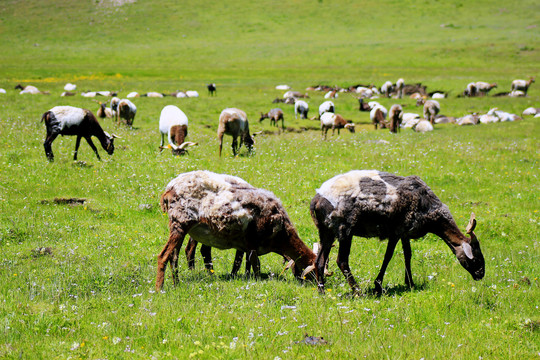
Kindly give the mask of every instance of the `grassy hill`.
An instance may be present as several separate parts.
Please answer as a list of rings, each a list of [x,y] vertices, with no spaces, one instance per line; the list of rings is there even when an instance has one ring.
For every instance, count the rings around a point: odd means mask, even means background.
[[[525,98],[494,97],[458,98],[468,82],[481,80],[499,83],[497,91],[509,91],[512,79],[539,75],[540,7],[537,1],[306,1],[138,1],[114,7],[113,0],[79,1],[0,1],[0,87],[8,91],[0,96],[0,314],[0,358],[147,358],[292,359],[364,358],[416,359],[537,358],[540,351],[539,280],[540,248],[539,121],[529,116],[520,121],[464,127],[449,124],[437,125],[432,133],[374,131],[367,112],[359,112],[357,98],[345,93],[334,100],[337,112],[356,123],[356,133],[343,131],[322,142],[318,121],[295,119],[292,105],[282,104],[287,131],[279,132],[258,116],[276,106],[271,100],[284,95],[274,87],[282,82],[300,91],[317,83],[344,86],[359,83],[381,83],[403,77],[407,83],[421,82],[433,89],[449,91],[451,97],[441,100],[441,112],[454,117],[496,108],[519,114],[529,106],[540,107],[540,85],[534,82]],[[215,274],[206,274],[199,254],[195,271],[188,271],[181,253],[179,286],[173,287],[168,270],[164,293],[155,293],[156,258],[168,236],[167,219],[157,204],[165,185],[179,173],[200,169],[239,176],[255,186],[273,191],[281,200],[303,240],[311,246],[319,238],[308,209],[317,188],[330,177],[354,169],[375,169],[421,177],[450,209],[462,230],[473,211],[479,223],[476,230],[486,262],[486,277],[475,283],[445,244],[433,234],[412,242],[414,290],[405,288],[402,251],[399,245],[385,277],[383,297],[373,295],[373,282],[383,259],[387,242],[355,237],[349,264],[363,292],[354,298],[336,264],[337,248],[331,251],[326,296],[318,296],[314,282],[299,283],[283,269],[282,258],[274,253],[261,257],[263,279],[229,278],[234,251],[213,251]],[[59,97],[66,81],[77,83],[77,90],[117,90],[122,98],[129,92],[199,90],[200,98],[133,98],[138,109],[133,129],[106,119],[100,122],[105,130],[118,135],[112,157],[99,147],[100,162],[83,139],[78,162],[73,162],[74,137],[58,137],[53,144],[55,163],[47,163],[43,149],[45,130],[41,114],[56,105],[71,105],[96,111],[103,98]],[[256,136],[255,155],[231,157],[229,136],[225,138],[223,158],[217,156],[216,128],[221,110],[233,106],[246,110]],[[189,140],[198,142],[188,156],[174,157],[168,152],[159,153],[158,119],[161,109],[168,104],[178,105],[189,117]],[[378,99],[386,108],[399,101],[407,112],[422,113],[413,99]],[[12,88],[18,83],[35,85],[51,95],[20,95]],[[324,99],[321,92],[309,91],[310,117]],[[314,346],[301,343],[305,334],[325,338],[329,343]],[[217,82],[218,95],[207,96],[205,83]],[[84,199],[84,204],[66,205],[61,199]]]

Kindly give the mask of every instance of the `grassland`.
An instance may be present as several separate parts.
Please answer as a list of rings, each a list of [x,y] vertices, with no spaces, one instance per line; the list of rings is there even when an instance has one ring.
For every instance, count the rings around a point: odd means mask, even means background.
[[[356,100],[345,93],[335,100],[337,111],[358,124],[356,134],[345,132],[321,142],[317,121],[294,119],[293,108],[285,104],[286,125],[294,129],[278,135],[267,122],[257,123],[258,114],[275,106],[270,102],[283,94],[273,87],[284,82],[298,90],[319,83],[342,86],[404,78],[407,83],[418,82],[451,92],[450,98],[441,101],[442,112],[455,117],[496,107],[518,114],[528,106],[540,107],[540,86],[534,83],[527,98],[456,98],[470,80],[498,82],[500,91],[509,91],[512,79],[538,75],[540,8],[536,1],[455,1],[411,2],[385,1],[364,4],[352,1],[228,2],[140,1],[115,8],[106,2],[12,1],[0,3],[0,86],[9,92],[0,96],[0,310],[0,358],[198,358],[319,359],[336,358],[415,359],[538,358],[540,353],[539,226],[539,121],[530,117],[518,122],[466,127],[440,125],[429,135],[403,131],[397,135],[373,130],[366,113],[358,113]],[[165,184],[181,172],[203,169],[240,176],[253,185],[273,191],[280,198],[305,242],[311,244],[319,238],[307,210],[317,187],[328,178],[351,169],[379,169],[403,175],[418,174],[449,207],[462,229],[473,211],[478,219],[477,232],[486,261],[486,278],[475,283],[440,239],[431,235],[413,242],[412,269],[417,288],[404,289],[403,254],[397,250],[385,277],[385,295],[377,298],[370,293],[387,244],[373,239],[354,238],[350,265],[365,294],[354,299],[335,264],[336,251],[332,251],[327,296],[319,296],[313,283],[299,284],[282,266],[279,255],[262,256],[263,279],[229,278],[233,251],[214,251],[215,275],[206,274],[199,256],[195,272],[182,264],[178,288],[167,277],[164,293],[153,293],[157,255],[168,237],[167,220],[157,203]],[[65,82],[75,82],[80,90],[118,90],[123,97],[129,92],[199,90],[199,99],[135,99],[138,111],[133,130],[104,121],[103,128],[119,135],[113,157],[100,150],[103,160],[99,163],[86,143],[82,143],[77,164],[71,161],[75,138],[63,137],[54,141],[55,163],[47,163],[42,146],[45,130],[39,116],[54,105],[66,104],[97,110],[97,103],[80,96],[59,98]],[[255,156],[218,157],[215,135],[220,110],[233,105],[247,111],[253,131],[267,130],[257,139]],[[186,157],[159,154],[157,121],[162,107],[175,103],[190,117],[190,140],[200,143]],[[35,85],[52,95],[21,96],[12,89],[18,83]],[[305,334],[324,337],[330,343],[316,346],[300,344]],[[55,205],[54,198],[86,198],[82,206]],[[207,97],[204,84],[211,81],[218,83],[218,97]],[[322,94],[311,91],[310,105],[314,110],[323,100]],[[418,111],[412,100],[404,99],[405,111]],[[384,106],[396,101],[382,98]]]

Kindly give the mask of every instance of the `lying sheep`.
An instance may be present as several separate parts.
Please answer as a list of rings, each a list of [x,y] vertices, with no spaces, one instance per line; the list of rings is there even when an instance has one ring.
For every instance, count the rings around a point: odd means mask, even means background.
[[[180,175],[169,183],[160,199],[161,209],[168,213],[170,234],[167,243],[158,256],[158,264],[156,280],[156,290],[162,290],[167,263],[171,263],[174,284],[178,284],[178,254],[185,236],[189,235],[196,241],[208,246],[220,249],[235,249],[246,253],[256,276],[260,275],[260,265],[258,257],[273,251],[294,260],[293,273],[299,279],[304,269],[313,264],[316,256],[301,240],[283,206],[277,197],[269,191],[256,188],[237,177],[204,171],[194,171]]]
[[[337,237],[339,243],[338,266],[355,294],[360,291],[349,267],[349,258],[353,235],[369,238],[389,239],[383,263],[375,280],[375,292],[381,295],[383,279],[388,265],[393,255],[397,243],[401,240],[405,259],[405,284],[410,287],[414,286],[411,269],[411,254],[410,239],[416,239],[424,236],[428,233],[433,233],[441,238],[450,248],[461,264],[472,276],[476,280],[483,279],[485,271],[485,264],[479,243],[473,231],[477,223],[473,214],[467,228],[468,237],[461,233],[448,208],[418,176],[404,177],[374,170],[355,170],[334,177],[322,184],[311,202],[310,211],[313,220],[319,231],[321,250],[316,260],[316,275],[320,292],[324,294],[324,270],[332,245]]]

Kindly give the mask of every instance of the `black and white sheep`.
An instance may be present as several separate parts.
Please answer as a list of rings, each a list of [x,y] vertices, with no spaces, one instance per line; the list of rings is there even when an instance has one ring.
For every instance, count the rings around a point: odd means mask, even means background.
[[[85,138],[99,160],[101,159],[97,150],[91,139],[92,136],[97,137],[103,147],[110,156],[114,151],[114,139],[116,135],[110,135],[102,129],[98,121],[91,111],[70,106],[56,106],[43,114],[41,120],[45,122],[47,133],[44,144],[45,153],[49,161],[53,161],[54,157],[52,149],[52,143],[58,135],[62,135],[77,136],[74,157],[74,161],[76,161],[81,138]]]
[[[226,134],[232,136],[233,139],[232,144],[233,155],[236,156],[239,150],[244,143],[249,153],[251,153],[254,143],[253,139],[249,132],[249,125],[246,113],[240,109],[234,108],[226,108],[221,113],[219,119],[218,131],[217,132],[219,143],[219,156],[221,157],[223,141],[223,136]],[[238,145],[237,138],[240,137],[240,142]]]
[[[411,260],[410,239],[416,239],[432,233],[442,238],[456,256],[460,263],[472,276],[476,281],[484,278],[485,264],[479,243],[473,231],[476,224],[473,213],[466,232],[470,237],[463,235],[457,226],[448,208],[418,176],[404,177],[374,170],[356,170],[333,177],[321,185],[311,203],[310,210],[312,218],[319,231],[321,249],[316,261],[316,273],[319,291],[324,292],[324,267],[328,260],[329,252],[336,238],[340,241],[337,263],[354,293],[360,290],[351,272],[348,261],[353,236],[374,237],[381,239],[389,239],[383,263],[375,282],[375,292],[382,294],[382,284],[386,269],[392,257],[397,244],[401,239],[405,260],[405,282],[407,286],[414,286],[410,264]]]
[[[303,119],[307,119],[308,115],[309,109],[308,103],[302,100],[296,100],[294,104],[295,116],[295,120],[299,114],[300,115],[302,120]]]
[[[248,254],[249,260],[256,276],[260,274],[259,256],[273,252],[294,260],[293,273],[298,278],[302,275],[302,271],[314,263],[316,256],[307,245],[303,243],[279,199],[269,191],[256,188],[238,177],[204,171],[194,171],[180,175],[169,183],[160,199],[161,209],[168,213],[170,234],[167,243],[158,256],[158,262],[156,282],[156,290],[162,290],[167,263],[171,263],[174,284],[178,284],[178,254],[185,236],[189,234],[194,240],[208,246],[220,249],[235,249]]]
[[[373,106],[371,111],[370,112],[370,120],[374,125],[376,131],[379,125],[381,129],[389,127],[388,126],[386,120],[387,113],[388,113],[387,109],[383,106],[379,104]]]
[[[184,112],[174,105],[167,105],[161,111],[159,123],[159,128],[161,135],[161,140],[160,149],[171,148],[173,155],[181,155],[187,153],[187,147],[198,144],[191,142],[185,142],[188,132],[188,119]],[[164,137],[167,136],[168,142],[168,146],[164,148]]]
[[[24,87],[20,84],[19,84],[15,86],[15,89],[19,89],[22,90],[18,93],[21,94],[43,94],[48,95],[51,94],[47,91],[40,91],[37,87],[30,85],[24,86]]]
[[[115,113],[115,119],[118,124],[120,121],[124,121],[128,126],[132,126],[137,111],[137,107],[128,99],[119,99],[115,97],[111,99],[110,107]]]
[[[260,116],[259,122],[261,122],[265,119],[267,118],[270,120],[270,124],[274,126],[279,127],[278,123],[281,119],[282,125],[282,129],[285,129],[284,124],[284,113],[282,109],[278,108],[273,108],[275,109],[271,109],[268,113],[261,113],[261,118]]]
[[[321,115],[320,120],[321,124],[321,128],[323,140],[326,140],[328,130],[332,128],[332,137],[334,134],[336,128],[339,136],[340,129],[343,128],[348,129],[351,133],[355,133],[355,125],[350,121],[345,120],[341,115],[330,112],[326,112]]]
[[[535,81],[534,77],[530,77],[530,79],[528,80],[513,80],[511,84],[511,88],[512,92],[517,91],[523,91],[526,96],[528,89],[532,83],[536,82]]]

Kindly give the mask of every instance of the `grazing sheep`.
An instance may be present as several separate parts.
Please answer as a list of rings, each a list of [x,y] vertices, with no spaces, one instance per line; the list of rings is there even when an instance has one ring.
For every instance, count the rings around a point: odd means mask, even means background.
[[[227,108],[222,111],[220,115],[218,129],[219,151],[219,155],[221,158],[223,139],[224,133],[233,137],[232,145],[233,155],[236,156],[239,150],[244,143],[249,153],[251,153],[254,143],[254,141],[249,132],[249,125],[246,113],[240,109],[232,108]],[[240,144],[237,143],[237,138],[240,137]]]
[[[404,85],[405,87],[404,80],[401,78],[397,80],[396,85],[397,96],[398,98],[402,98],[403,97]]]
[[[435,120],[435,116],[440,112],[440,105],[438,101],[434,100],[428,100],[424,102],[423,110],[423,114],[425,119],[429,121],[432,125],[433,124]]]
[[[47,133],[44,143],[45,154],[50,162],[54,161],[54,155],[52,149],[52,143],[58,135],[77,136],[74,157],[73,161],[76,161],[81,138],[85,138],[87,142],[93,150],[100,161],[101,159],[97,150],[91,139],[92,135],[98,138],[103,148],[111,156],[114,151],[114,139],[116,135],[110,135],[102,129],[94,115],[89,110],[68,106],[56,106],[43,114],[41,120],[45,122]]]
[[[382,94],[386,97],[390,97],[390,95],[392,91],[394,86],[390,81],[386,81],[381,87],[380,90],[381,94]]]
[[[194,171],[180,175],[169,183],[160,199],[161,209],[168,213],[170,233],[167,243],[158,256],[158,265],[156,281],[156,290],[162,290],[167,263],[171,263],[174,284],[178,284],[178,252],[185,236],[189,234],[194,240],[205,245],[221,249],[235,249],[246,253],[256,276],[260,276],[260,265],[258,257],[273,251],[294,260],[293,272],[296,277],[300,277],[304,269],[313,264],[316,256],[300,239],[290,219],[278,198],[272,193],[266,190],[256,188],[237,177],[204,171]]]
[[[270,120],[270,124],[274,126],[279,127],[278,123],[281,119],[282,125],[282,129],[285,129],[284,124],[284,114],[281,108],[275,108],[271,110],[267,113],[261,113],[260,122],[267,118]]]
[[[171,148],[173,155],[182,155],[188,152],[186,148],[197,143],[188,142],[184,142],[188,132],[188,119],[184,112],[174,105],[167,105],[161,111],[159,123],[159,128],[161,135],[161,140],[160,149]],[[164,137],[167,136],[168,142],[168,146],[164,148]]]
[[[531,79],[527,80],[513,80],[511,84],[511,88],[512,92],[515,91],[522,91],[526,95],[529,88],[531,84],[535,82],[534,76],[529,78]]]
[[[370,120],[374,125],[376,131],[379,125],[381,129],[389,127],[386,121],[387,112],[386,108],[381,105],[375,105],[370,112]]]
[[[333,102],[331,101],[324,101],[319,107],[319,117],[326,112],[334,113],[335,111],[335,106]]]
[[[477,93],[480,95],[486,96],[489,92],[492,89],[497,87],[497,84],[495,83],[490,83],[479,81],[475,83]]]
[[[377,294],[382,294],[382,284],[386,269],[392,257],[397,244],[401,239],[405,260],[405,284],[410,287],[414,286],[410,264],[411,260],[410,239],[417,239],[431,232],[443,239],[463,266],[476,281],[484,278],[485,264],[479,243],[473,231],[476,224],[473,213],[467,229],[468,237],[462,234],[456,224],[447,206],[441,202],[429,187],[417,176],[403,177],[389,173],[372,170],[355,170],[334,177],[322,184],[311,202],[310,209],[312,218],[319,231],[321,250],[316,259],[316,275],[320,292],[324,294],[324,270],[332,245],[337,237],[339,244],[337,263],[355,294],[360,290],[351,272],[348,261],[353,236],[374,237],[381,239],[389,239],[383,263],[375,282],[375,290]]]
[[[321,115],[320,119],[321,123],[321,128],[323,140],[326,140],[327,133],[330,128],[332,129],[332,137],[334,134],[335,129],[337,129],[339,134],[341,128],[347,128],[351,133],[355,133],[355,125],[350,121],[345,120],[341,115],[330,112],[326,112]]]
[[[137,111],[137,107],[128,99],[123,99],[121,100],[115,97],[111,99],[111,108],[115,113],[115,118],[118,125],[121,121],[125,121],[128,126],[132,126]]]
[[[302,120],[303,119],[307,119],[308,117],[309,106],[308,106],[307,102],[306,102],[302,100],[296,100],[294,104],[295,104],[295,119],[297,119],[297,115],[300,114]]]
[[[324,96],[325,99],[333,99],[337,98],[339,94],[338,95],[338,90],[330,90],[332,91],[328,91]]]
[[[463,93],[464,95],[469,97],[473,97],[478,95],[478,91],[476,85],[476,83],[472,82],[468,84],[467,84],[466,88]]]
[[[412,127],[413,130],[420,133],[430,132],[434,130],[434,128],[431,122],[423,119],[421,120],[420,120],[413,126]]]
[[[211,84],[207,84],[207,87],[209,95],[212,96],[217,95],[217,91],[216,84],[214,83],[209,83]]]
[[[399,131],[403,118],[403,110],[401,105],[395,104],[390,108],[388,116],[389,120],[389,128],[390,132],[395,133]]]

